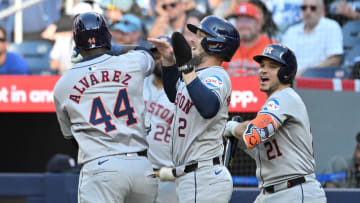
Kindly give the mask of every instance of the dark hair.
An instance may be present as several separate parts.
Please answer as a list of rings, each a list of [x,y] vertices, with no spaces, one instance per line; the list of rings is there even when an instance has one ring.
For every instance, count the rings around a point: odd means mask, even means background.
[[[199,19],[200,22],[206,15],[207,14],[202,13],[202,12],[195,8],[187,11],[186,10],[186,14],[187,18],[191,17],[195,17]]]
[[[273,20],[272,16],[272,12],[268,10],[265,4],[260,0],[251,0],[250,3],[252,3],[262,10],[263,14],[264,23],[262,29],[263,32],[268,35],[269,38],[272,39],[272,36],[276,35],[276,32],[280,31],[279,30],[277,26]]]
[[[360,143],[360,132],[358,132],[356,138],[357,142]]]
[[[7,39],[7,34],[5,29],[1,26],[0,27],[0,32],[2,32],[4,36],[5,42]]]
[[[183,33],[187,26],[186,22],[187,22],[190,17],[194,17],[198,19],[199,21],[200,22],[206,15],[202,12],[195,8],[187,11],[186,12],[186,18],[185,23],[182,29],[182,33]]]

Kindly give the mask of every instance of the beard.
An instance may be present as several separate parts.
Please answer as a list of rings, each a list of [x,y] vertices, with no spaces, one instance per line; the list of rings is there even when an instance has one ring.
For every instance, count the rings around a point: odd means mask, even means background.
[[[252,41],[257,38],[259,34],[255,32],[250,32],[252,33],[241,33],[240,35],[240,39],[243,41]]]
[[[200,53],[200,54],[195,56],[191,59],[189,63],[190,63],[195,67],[199,66],[199,65],[205,61],[205,57],[208,55],[205,53]]]
[[[159,79],[162,79],[162,73],[161,64],[160,67],[156,66],[153,72],[153,73],[155,76],[156,77]]]

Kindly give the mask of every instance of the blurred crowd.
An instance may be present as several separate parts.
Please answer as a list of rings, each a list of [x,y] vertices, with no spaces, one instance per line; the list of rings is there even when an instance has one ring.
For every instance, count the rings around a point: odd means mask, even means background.
[[[360,132],[358,132],[355,138],[356,142],[355,148],[354,148],[352,156],[347,157],[341,156],[335,156],[331,158],[328,162],[328,166],[325,170],[324,173],[336,175],[333,174],[339,173],[343,175],[342,178],[332,180],[324,183],[324,187],[329,188],[360,188]]]
[[[222,66],[233,76],[256,75],[258,64],[253,61],[252,57],[260,53],[268,43],[283,43],[294,51],[298,59],[299,68],[297,77],[306,77],[311,70],[316,69],[335,72],[329,77],[359,78],[360,46],[360,26],[360,0],[226,0],[86,0],[48,0],[24,9],[23,18],[23,34],[24,42],[16,45],[13,40],[14,32],[14,15],[9,16],[0,20],[0,24],[3,28],[0,33],[0,74],[64,74],[72,65],[70,59],[74,45],[72,37],[72,20],[75,15],[92,11],[100,13],[104,15],[111,30],[114,44],[135,44],[143,46],[149,46],[146,39],[165,35],[170,36],[175,30],[183,33],[190,45],[193,34],[184,26],[188,23],[198,24],[206,15],[214,15],[227,19],[238,29],[241,40],[240,46],[232,60]],[[33,61],[29,64],[23,63],[14,67],[6,57],[7,51],[19,54],[27,61],[36,54],[26,54],[22,47],[29,41],[42,42],[42,46],[50,46],[50,52],[41,53],[45,56],[49,63],[41,62],[40,70],[33,71],[34,66],[40,66]],[[1,0],[0,6],[2,10],[13,6],[14,0]],[[344,71],[339,74],[334,71]]]

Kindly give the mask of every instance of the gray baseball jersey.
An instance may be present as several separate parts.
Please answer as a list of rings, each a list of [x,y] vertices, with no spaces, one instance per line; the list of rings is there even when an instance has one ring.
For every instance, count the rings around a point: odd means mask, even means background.
[[[179,79],[177,85],[177,93],[175,101],[175,114],[172,125],[172,155],[175,166],[187,165],[194,162],[211,159],[215,157],[220,157],[223,153],[223,145],[222,136],[228,116],[228,105],[230,100],[231,90],[231,84],[230,79],[226,71],[222,67],[216,66],[200,69],[196,71],[199,78],[203,83],[217,95],[220,103],[220,108],[216,116],[210,119],[203,118],[197,110],[192,101],[187,90],[185,82]]]
[[[174,116],[174,111],[175,107],[173,103],[170,102],[165,93],[164,89],[158,89],[153,83],[153,74],[145,79],[144,86],[144,94],[143,92],[146,107],[145,114],[145,120],[148,126],[150,126],[150,131],[147,137],[147,139],[149,146],[148,154],[148,158],[153,165],[153,168],[159,169],[164,166],[171,167],[173,166],[170,150],[171,123]]]
[[[170,102],[163,88],[159,89],[153,84],[154,75],[151,75],[145,79],[144,86],[144,94],[143,92],[145,103],[145,120],[146,126],[150,128],[147,139],[149,145],[148,154],[148,159],[152,164],[153,168],[158,169],[165,166],[168,167],[173,167],[170,150],[171,123],[174,116],[174,111],[175,107],[173,103]],[[177,203],[176,188],[175,182],[171,181],[160,181],[159,179],[156,198],[156,203]]]
[[[291,88],[286,88],[276,92],[268,98],[265,104],[262,108],[259,114],[270,114],[280,125],[274,135],[264,142],[261,143],[251,150],[245,150],[255,159],[257,166],[256,175],[259,181],[259,187],[262,188],[291,179],[300,177],[314,173],[315,161],[313,155],[313,140],[311,132],[309,119],[305,105],[299,95]]]
[[[145,109],[144,104],[143,95],[138,93],[143,91],[143,86],[144,78],[151,73],[154,67],[154,61],[147,51],[131,51],[126,54],[118,56],[103,55],[77,64],[70,70],[58,81],[54,90],[54,101],[60,126],[65,138],[69,138],[74,137],[79,144],[78,163],[82,164],[100,157],[131,152],[139,152],[148,148],[145,135],[144,115]]]

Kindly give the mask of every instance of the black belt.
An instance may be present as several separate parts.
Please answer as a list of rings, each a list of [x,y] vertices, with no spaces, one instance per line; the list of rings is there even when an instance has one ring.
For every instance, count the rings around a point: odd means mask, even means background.
[[[290,188],[297,185],[304,183],[306,181],[304,177],[299,177],[301,178],[291,179],[293,180],[288,180],[286,183],[286,188]],[[275,191],[274,185],[270,185],[272,186],[265,187],[265,191],[269,193],[274,193],[278,191]]]
[[[136,153],[140,156],[144,156],[147,157],[147,150],[145,150],[143,151],[138,152]]]
[[[186,166],[184,172],[187,173],[194,171],[198,168],[198,163],[193,163],[195,164],[188,165]],[[213,165],[219,165],[220,163],[220,159],[219,157],[215,157],[214,159],[213,157]]]

